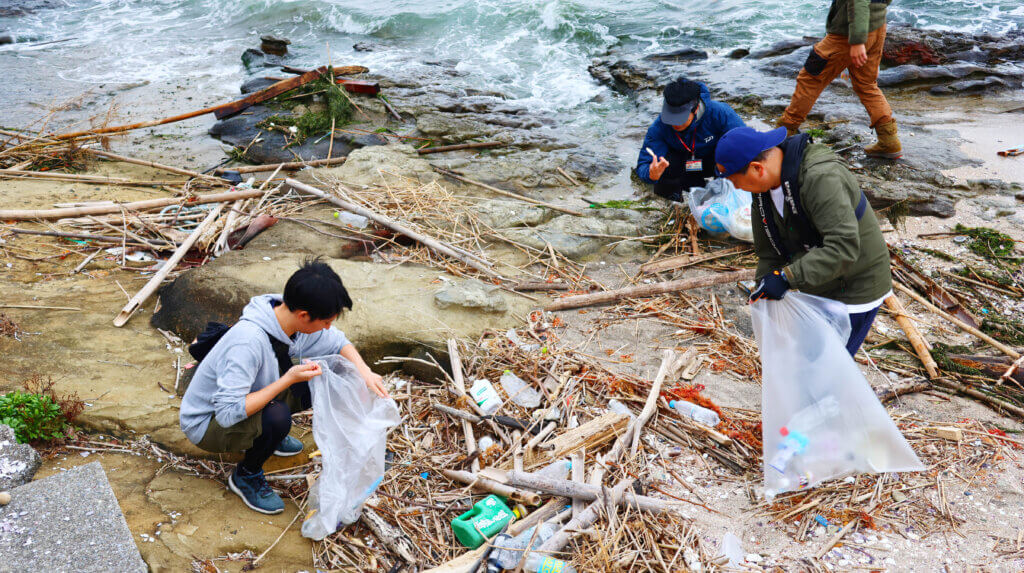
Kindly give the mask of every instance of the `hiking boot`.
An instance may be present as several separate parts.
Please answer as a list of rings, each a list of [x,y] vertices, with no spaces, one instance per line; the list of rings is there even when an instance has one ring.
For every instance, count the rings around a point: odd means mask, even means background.
[[[262,470],[250,475],[239,465],[229,477],[228,482],[229,488],[240,497],[249,508],[255,511],[266,514],[277,514],[282,512],[284,508],[284,501],[269,487]]]
[[[277,446],[274,452],[274,455],[285,457],[293,456],[302,452],[304,448],[304,444],[299,440],[289,435],[284,438]]]
[[[866,156],[891,159],[899,159],[902,155],[902,149],[901,144],[897,136],[897,124],[895,120],[890,121],[890,122],[876,126],[875,129],[878,140],[877,142],[864,148]]]
[[[791,136],[795,135],[799,133],[799,126],[790,124],[784,123],[782,119],[780,118],[775,125],[776,128],[781,127],[785,127],[787,130],[787,136]]]

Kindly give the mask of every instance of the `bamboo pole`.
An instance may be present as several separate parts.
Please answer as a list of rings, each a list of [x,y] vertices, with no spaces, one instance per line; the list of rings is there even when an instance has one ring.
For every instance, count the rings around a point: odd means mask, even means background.
[[[228,183],[220,178],[190,170],[166,165],[151,161],[137,159],[101,150],[90,148],[84,148],[85,151],[96,156],[127,163],[149,167],[191,177],[205,180],[211,183],[222,185],[228,185]]]
[[[466,390],[461,359],[459,355],[457,341],[454,339],[448,339],[447,342],[453,378],[453,382],[457,391],[461,395],[466,395]],[[477,452],[477,445],[472,425],[469,421],[464,418],[460,420],[465,438],[467,454],[472,455]],[[471,470],[475,473],[480,470],[480,465],[479,456],[475,456],[471,463]]]
[[[162,198],[124,203],[114,203],[90,206],[49,209],[11,210],[0,210],[0,220],[22,220],[41,219],[48,220],[89,215],[98,215],[114,213],[119,213],[123,210],[134,211],[143,211],[177,204],[190,205],[229,202],[239,199],[247,199],[261,196],[265,192],[260,190],[245,190],[185,197]]]
[[[436,153],[469,149],[474,149],[489,148],[505,146],[507,143],[496,141],[488,142],[475,142],[423,148],[416,151],[421,155]]]
[[[939,377],[938,367],[931,354],[928,344],[907,314],[905,309],[894,293],[885,300],[886,307],[893,313],[896,320],[904,332],[925,368],[928,374],[929,379],[933,380]]]
[[[968,333],[973,335],[1014,359],[1020,358],[1023,355],[1015,350],[942,310],[914,291],[899,283],[894,283],[895,287],[902,291],[929,310],[952,323]]]
[[[568,214],[581,217],[585,215],[578,211],[555,205],[512,192],[494,187],[490,185],[477,181],[468,178],[451,171],[434,166],[434,170],[441,174],[456,180],[483,188],[493,192],[497,194],[513,198],[529,203],[541,206]]]
[[[279,170],[298,170],[307,167],[314,167],[334,165],[344,163],[347,157],[336,157],[336,158],[294,162],[288,162],[275,164],[253,165],[234,167],[217,168],[214,172],[220,174],[230,171],[236,172],[240,174]]]
[[[183,185],[185,181],[167,181],[163,180],[151,181],[141,181],[112,177],[59,173],[7,169],[0,171],[0,177],[12,179],[38,179],[103,184],[131,186],[151,186],[174,185]]]
[[[113,323],[117,328],[123,326],[146,300],[156,291],[166,277],[177,265],[196,241],[200,238],[219,216],[225,207],[225,203],[219,203],[207,216],[199,226],[195,228],[189,236],[137,294],[132,297],[113,321]]]
[[[451,246],[421,234],[398,223],[385,216],[330,195],[319,189],[293,179],[287,178],[284,183],[286,187],[324,199],[337,206],[372,220],[396,232],[407,236],[428,247],[436,252],[455,259],[485,274],[496,278],[503,279],[500,275],[466,253],[459,253]]]
[[[745,280],[754,279],[754,270],[748,269],[713,274],[646,285],[642,285],[607,291],[561,298],[548,305],[545,310],[549,311],[570,309],[607,303],[630,298],[640,298],[669,293],[677,292],[710,286]]]
[[[688,254],[680,255],[654,261],[645,264],[641,266],[640,271],[643,274],[651,274],[673,270],[728,256],[734,255],[750,251],[751,249],[745,246],[737,246],[709,253],[702,256],[695,256]]]
[[[507,472],[508,485],[539,491],[550,494],[588,501],[596,500],[603,490],[600,486],[572,481],[551,479],[533,473],[518,471]],[[632,492],[625,492],[619,503],[628,506],[644,511],[660,513],[677,509],[681,504],[646,496],[638,495]]]
[[[18,234],[22,234],[86,240],[121,244],[120,243],[124,242],[124,237],[105,236],[86,233],[77,233],[54,231],[41,231],[17,228],[15,227],[1,227],[5,230]],[[150,239],[137,244],[134,240],[127,243],[133,245],[138,244],[152,248],[164,246],[174,246],[174,243],[160,239]]]
[[[451,479],[471,486],[479,490],[516,500],[531,506],[539,505],[541,501],[540,496],[536,493],[522,490],[486,478],[480,477],[474,473],[458,470],[442,469],[442,474]]]
[[[118,133],[182,121],[210,113],[215,113],[221,119],[255,104],[300,86],[319,77],[327,68],[322,67],[296,77],[280,81],[264,89],[249,95],[243,99],[157,120],[148,121],[131,124],[98,128],[69,133],[53,135],[51,138],[59,141],[92,135]]]

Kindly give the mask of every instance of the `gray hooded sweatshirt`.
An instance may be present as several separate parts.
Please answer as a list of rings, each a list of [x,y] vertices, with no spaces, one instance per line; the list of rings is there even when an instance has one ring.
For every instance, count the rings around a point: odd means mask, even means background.
[[[229,329],[200,363],[182,400],[180,411],[180,427],[192,444],[199,444],[206,432],[212,416],[224,428],[246,420],[245,403],[246,395],[264,388],[280,378],[279,366],[267,334],[289,345],[289,356],[298,359],[336,354],[350,342],[343,332],[334,327],[310,334],[296,333],[292,339],[285,334],[276,317],[272,303],[283,299],[278,293],[253,297],[244,309],[240,321]]]

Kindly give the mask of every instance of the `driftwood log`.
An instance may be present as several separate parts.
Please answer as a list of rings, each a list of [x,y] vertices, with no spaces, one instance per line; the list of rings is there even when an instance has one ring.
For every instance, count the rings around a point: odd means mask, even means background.
[[[601,494],[603,488],[590,484],[546,478],[533,473],[512,470],[506,474],[509,485],[550,494],[591,501],[596,500]],[[670,501],[635,494],[627,491],[619,502],[623,505],[627,505],[645,511],[660,513],[678,508],[681,504]]]
[[[548,305],[545,310],[551,311],[577,308],[607,303],[630,298],[641,298],[663,294],[689,290],[721,284],[754,279],[754,270],[750,269],[707,275],[646,285],[642,285],[595,293],[567,297],[559,299]]]
[[[0,210],[0,220],[25,220],[40,219],[49,220],[90,215],[98,215],[114,213],[119,213],[123,211],[142,211],[160,208],[172,205],[191,205],[230,202],[240,199],[254,198],[263,195],[263,190],[249,190],[228,192],[184,197],[166,198],[146,200],[124,203],[105,203],[98,205],[50,209]]]

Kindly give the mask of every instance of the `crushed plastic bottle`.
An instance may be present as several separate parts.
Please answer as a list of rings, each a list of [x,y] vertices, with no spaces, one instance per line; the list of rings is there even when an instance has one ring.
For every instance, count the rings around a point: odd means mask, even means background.
[[[541,403],[541,394],[534,389],[528,384],[509,370],[505,370],[499,381],[503,389],[514,403],[527,408],[537,408]]]
[[[561,560],[536,553],[530,553],[527,557],[523,570],[530,573],[576,573],[575,567],[566,562]]]
[[[700,424],[710,427],[715,427],[720,421],[718,414],[712,410],[700,406],[683,400],[674,400],[669,403],[670,408],[676,410],[682,417],[690,419]]]
[[[805,452],[810,444],[816,430],[824,425],[831,419],[837,418],[840,414],[839,403],[833,395],[827,397],[797,412],[779,431],[783,438],[769,464],[773,468],[781,473],[785,473],[787,468],[794,457]]]
[[[470,390],[471,396],[485,414],[493,414],[501,406],[502,401],[499,395],[490,382],[485,379],[477,379],[474,383]]]
[[[631,419],[636,417],[634,413],[623,403],[616,399],[608,401],[608,409],[615,413],[629,416]]]
[[[551,479],[558,480],[563,480],[567,479],[571,471],[572,465],[571,460],[567,459],[559,459],[535,473],[540,476]]]
[[[557,532],[558,527],[550,523],[541,523],[539,531],[534,539],[534,531],[537,527],[531,527],[514,537],[504,533],[498,536],[493,543],[495,548],[488,559],[488,573],[497,572],[504,569],[511,570],[517,566],[532,537],[534,542],[530,546],[531,551],[537,548]]]

